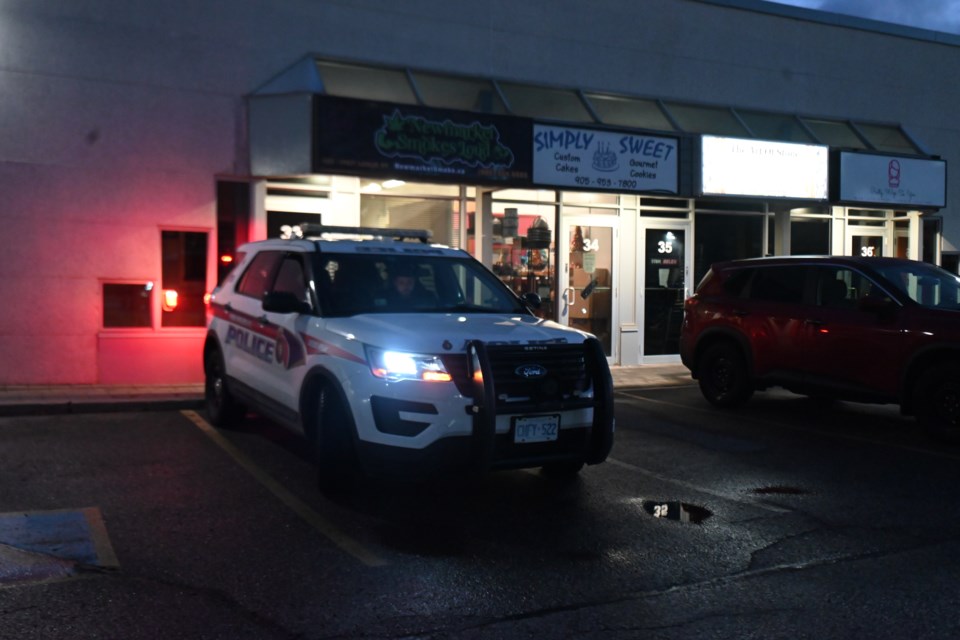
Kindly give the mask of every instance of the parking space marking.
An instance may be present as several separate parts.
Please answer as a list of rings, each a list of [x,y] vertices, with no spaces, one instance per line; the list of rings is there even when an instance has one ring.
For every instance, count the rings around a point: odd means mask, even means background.
[[[110,542],[100,510],[94,506],[89,508],[20,512],[0,514],[0,588],[75,578],[94,572],[111,572],[119,569],[119,563]]]
[[[205,434],[278,499],[286,505],[318,532],[329,539],[337,546],[367,566],[374,567],[386,566],[388,562],[340,530],[320,514],[289,491],[257,465],[247,456],[233,445],[197,413],[191,410],[185,410],[180,412],[195,424]]]

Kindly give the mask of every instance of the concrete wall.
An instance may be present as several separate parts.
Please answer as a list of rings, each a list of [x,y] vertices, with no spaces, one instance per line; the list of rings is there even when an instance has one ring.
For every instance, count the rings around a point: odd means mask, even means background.
[[[951,163],[960,159],[960,125],[954,114],[960,91],[954,80],[960,67],[960,46],[861,30],[695,0],[525,0],[404,0],[352,0],[348,3],[317,0],[166,0],[160,3],[125,0],[0,0],[0,267],[0,384],[117,382],[126,376],[122,368],[105,375],[98,361],[123,361],[112,340],[109,353],[99,353],[101,281],[160,281],[160,228],[215,231],[214,176],[247,173],[244,97],[308,53],[460,73],[814,115],[900,122]],[[186,373],[149,349],[132,349],[128,379],[166,381],[199,378],[199,366]],[[944,211],[945,250],[960,248],[960,226],[952,212],[960,198],[958,171],[949,171],[948,209]],[[184,344],[184,332],[157,330],[157,343]],[[764,6],[742,0],[730,5]],[[195,357],[189,345],[182,356]]]

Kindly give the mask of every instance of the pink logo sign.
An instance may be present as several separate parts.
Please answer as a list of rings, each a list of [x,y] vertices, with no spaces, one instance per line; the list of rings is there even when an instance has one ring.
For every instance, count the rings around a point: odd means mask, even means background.
[[[899,161],[895,159],[891,159],[888,165],[888,184],[890,188],[898,188],[900,184],[901,167]]]

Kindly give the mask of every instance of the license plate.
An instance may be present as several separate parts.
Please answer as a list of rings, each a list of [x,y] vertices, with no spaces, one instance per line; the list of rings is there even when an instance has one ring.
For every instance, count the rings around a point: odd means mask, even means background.
[[[547,415],[543,416],[518,417],[514,419],[514,443],[547,442],[557,440],[558,436],[560,419],[560,415]]]

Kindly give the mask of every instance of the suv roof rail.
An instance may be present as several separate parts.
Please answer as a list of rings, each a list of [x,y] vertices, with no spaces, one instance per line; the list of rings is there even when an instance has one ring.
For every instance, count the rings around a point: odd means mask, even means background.
[[[310,235],[314,237],[330,233],[369,236],[375,238],[392,238],[398,241],[409,239],[416,239],[423,243],[429,242],[432,235],[431,230],[419,229],[404,229],[365,227],[335,226],[313,223],[302,223],[294,228],[294,237],[306,238]]]

